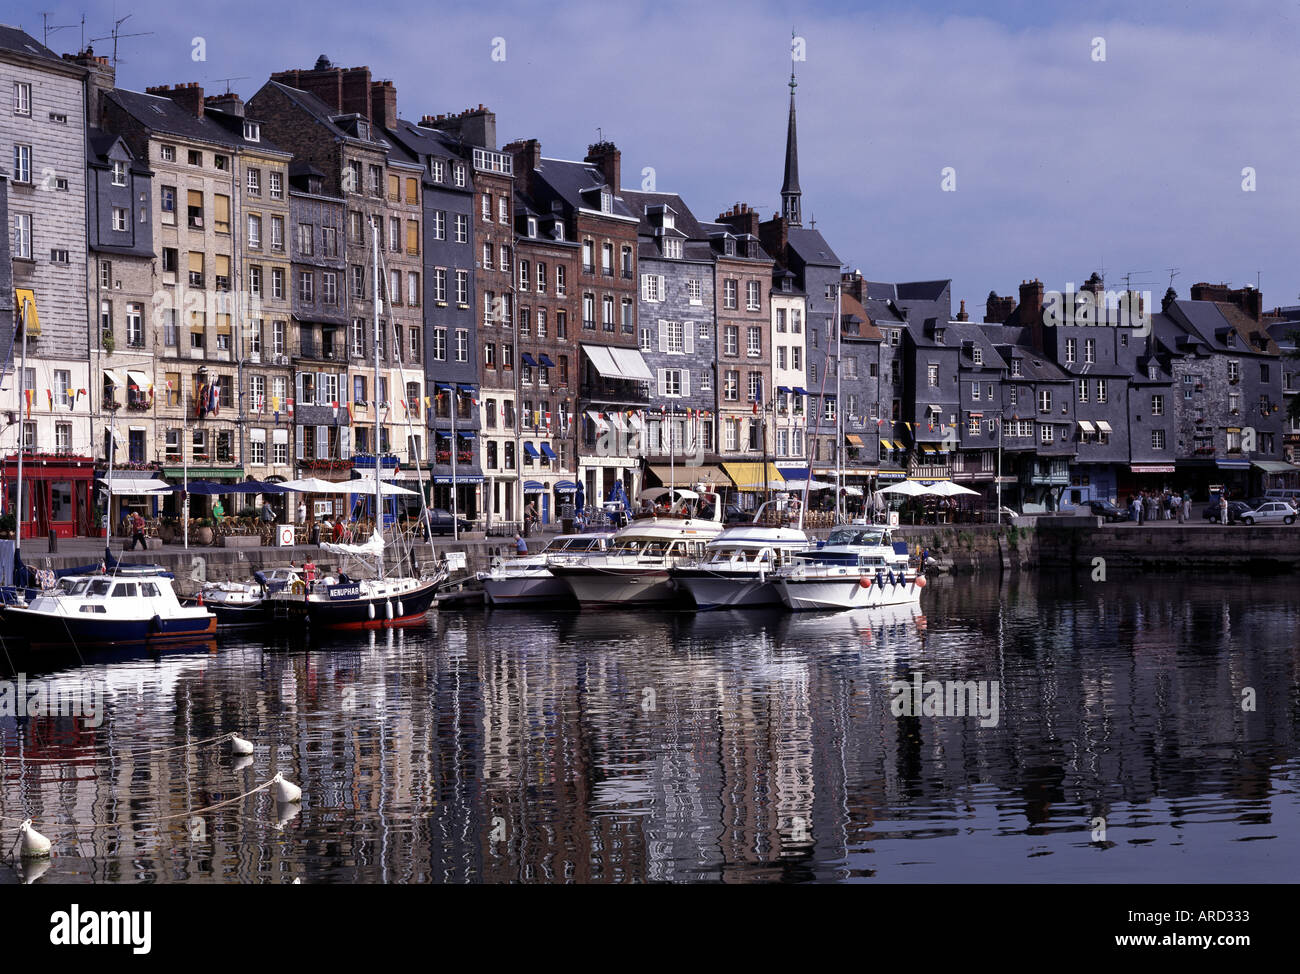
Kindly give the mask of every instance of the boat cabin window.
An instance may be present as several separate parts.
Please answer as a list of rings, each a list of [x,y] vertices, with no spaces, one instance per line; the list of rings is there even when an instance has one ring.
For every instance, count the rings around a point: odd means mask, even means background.
[[[111,582],[103,578],[90,581],[87,594],[91,596],[103,596],[107,595],[111,587]]]
[[[135,583],[118,583],[112,593],[112,597],[135,597],[137,593],[137,587]]]
[[[158,586],[153,583],[140,583],[140,593],[142,597],[149,598],[156,598],[160,597],[160,592]]]
[[[865,529],[851,526],[842,526],[833,529],[827,541],[827,545],[878,545],[883,543],[883,533],[878,530]]]

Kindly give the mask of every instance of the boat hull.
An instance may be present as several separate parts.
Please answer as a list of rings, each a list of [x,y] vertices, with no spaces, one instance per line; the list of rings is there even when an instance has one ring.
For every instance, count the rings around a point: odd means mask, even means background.
[[[549,574],[536,574],[525,576],[509,576],[498,578],[484,577],[482,581],[486,604],[497,606],[524,605],[548,603],[571,603],[573,598],[571,589],[564,581]]]
[[[566,584],[572,595],[581,605],[642,605],[667,604],[678,600],[679,594],[667,568],[651,569],[593,569],[556,566],[551,571]]]
[[[858,574],[849,574],[844,577],[803,577],[795,576],[778,578],[776,585],[782,602],[793,611],[824,611],[919,603],[922,588],[913,577],[899,583],[889,582],[878,584],[873,580],[869,587],[862,587]]]
[[[395,595],[378,595],[336,600],[290,595],[268,601],[269,620],[277,624],[293,626],[303,625],[319,630],[376,629],[416,624],[422,621],[434,603],[439,581],[431,580]]]
[[[217,619],[211,614],[178,616],[169,618],[127,619],[106,618],[102,615],[82,618],[9,606],[4,615],[7,630],[33,647],[94,647],[128,645],[167,645],[211,639],[217,628]]]
[[[679,590],[701,610],[726,608],[776,606],[783,604],[780,595],[774,583],[766,577],[760,579],[757,574],[736,572],[732,573],[711,571],[700,569],[675,569],[672,573]]]

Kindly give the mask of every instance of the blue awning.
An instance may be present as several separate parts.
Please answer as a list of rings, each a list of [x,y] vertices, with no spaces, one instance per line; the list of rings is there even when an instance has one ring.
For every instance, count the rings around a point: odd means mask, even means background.
[[[557,367],[553,361],[545,354],[540,355],[540,362],[541,366],[549,368],[555,368]]]
[[[524,482],[524,493],[533,493],[542,492],[546,489],[541,482],[529,480]]]
[[[462,438],[469,440],[475,439],[475,433],[472,431],[457,431],[457,435]]]
[[[805,396],[810,394],[802,387],[796,387],[792,390],[796,395]]]
[[[523,446],[525,454],[529,457],[535,459],[539,458],[541,456],[531,442],[524,442]]]
[[[446,392],[452,391],[452,388],[450,384],[441,382],[435,382],[435,386],[438,390]]]
[[[541,447],[542,454],[548,459],[553,460],[557,459],[556,455],[549,444],[543,443]]]
[[[575,482],[566,480],[557,482],[554,486],[554,489],[559,492],[572,492],[578,490],[580,486]]]
[[[791,389],[786,386],[782,385],[777,387],[777,392],[783,394],[787,394],[791,392]]]
[[[536,367],[538,364],[531,354],[527,353],[522,353],[521,358],[522,364],[532,367]]]
[[[1250,460],[1220,459],[1216,459],[1216,466],[1223,469],[1250,469]]]
[[[469,383],[457,383],[457,386],[460,393],[468,395],[472,397],[475,393],[477,388],[475,384]]]

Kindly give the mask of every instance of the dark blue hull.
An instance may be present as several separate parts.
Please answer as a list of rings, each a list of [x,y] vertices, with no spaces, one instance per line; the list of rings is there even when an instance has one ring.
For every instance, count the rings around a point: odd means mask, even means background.
[[[11,634],[33,646],[62,646],[93,647],[123,645],[158,645],[210,639],[216,631],[217,619],[211,615],[197,618],[108,620],[96,618],[57,617],[7,605],[4,612],[5,627]]]
[[[438,585],[438,581],[430,581],[394,600],[383,597],[348,599],[329,601],[293,597],[268,601],[268,622],[289,626],[305,625],[313,629],[351,629],[384,628],[416,623],[423,619],[435,601]]]

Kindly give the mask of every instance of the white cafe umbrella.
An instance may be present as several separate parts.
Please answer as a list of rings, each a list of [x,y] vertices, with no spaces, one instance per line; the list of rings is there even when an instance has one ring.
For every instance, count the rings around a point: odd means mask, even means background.
[[[375,479],[363,477],[341,481],[329,481],[318,478],[308,478],[281,482],[278,486],[286,490],[301,493],[340,494],[373,494],[375,490]],[[416,495],[415,491],[380,482],[380,493],[387,496],[404,495]]]
[[[885,494],[893,494],[905,496],[916,496],[929,493],[929,489],[917,482],[913,481],[903,481],[899,483],[882,489],[878,493]]]
[[[941,481],[936,483],[928,489],[928,493],[939,496],[948,497],[962,495],[977,495],[978,492],[949,481]]]

